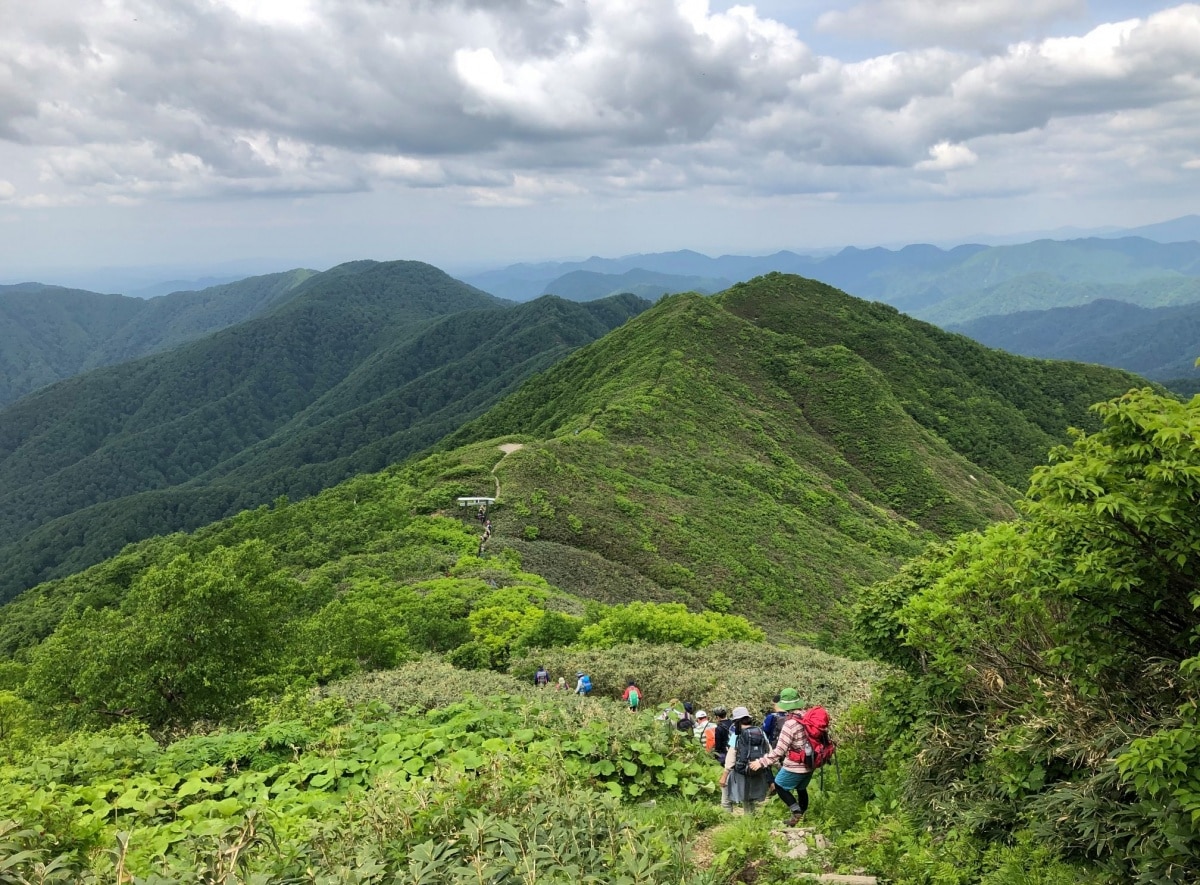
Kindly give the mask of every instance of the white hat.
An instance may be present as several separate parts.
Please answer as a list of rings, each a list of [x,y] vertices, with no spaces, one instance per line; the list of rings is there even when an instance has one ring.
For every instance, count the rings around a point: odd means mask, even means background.
[[[750,717],[750,712],[745,706],[738,706],[732,711],[731,718],[735,721],[746,717]]]
[[[697,711],[696,718],[697,720],[704,719],[708,719],[708,714],[703,710]]]

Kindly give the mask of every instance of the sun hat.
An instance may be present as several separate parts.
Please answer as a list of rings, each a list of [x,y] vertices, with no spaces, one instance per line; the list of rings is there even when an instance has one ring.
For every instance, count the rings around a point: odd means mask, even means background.
[[[777,705],[781,711],[792,711],[804,707],[804,703],[800,698],[799,693],[793,688],[783,688],[780,693]]]
[[[744,718],[749,718],[751,714],[745,706],[734,707],[731,717],[734,721]]]
[[[704,719],[708,719],[708,714],[703,710],[697,711],[696,718],[697,720]]]

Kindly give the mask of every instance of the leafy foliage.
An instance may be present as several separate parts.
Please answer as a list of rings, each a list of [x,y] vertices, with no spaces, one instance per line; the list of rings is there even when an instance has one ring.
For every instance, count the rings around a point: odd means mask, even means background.
[[[710,793],[715,768],[670,742],[670,736],[616,711],[574,698],[568,705],[497,699],[455,704],[420,718],[338,713],[327,704],[302,721],[273,718],[252,731],[193,736],[163,748],[138,734],[116,733],[74,738],[31,759],[0,767],[0,819],[8,818],[9,845],[0,844],[0,867],[23,873],[52,851],[74,879],[110,880],[119,866],[125,881],[224,880],[219,874],[275,881],[317,877],[351,881],[455,882],[521,874],[528,881],[699,882],[682,848],[692,810],[677,797]],[[663,799],[670,811],[642,810],[625,800]],[[35,838],[42,854],[13,849]]]
[[[870,592],[858,613],[865,644],[906,668],[909,677],[892,682],[875,728],[883,757],[901,747],[922,747],[910,765],[889,769],[897,797],[917,824],[989,839],[1023,827],[1047,840],[1050,849],[1080,864],[1095,863],[1118,881],[1178,881],[1200,858],[1197,718],[1197,570],[1200,560],[1200,398],[1185,404],[1142,389],[1096,407],[1104,428],[1052,453],[1052,462],[1034,473],[1022,523],[998,526],[938,550]]]

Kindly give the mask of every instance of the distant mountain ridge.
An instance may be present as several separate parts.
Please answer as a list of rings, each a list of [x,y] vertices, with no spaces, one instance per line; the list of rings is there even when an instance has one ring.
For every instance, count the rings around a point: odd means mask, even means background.
[[[920,243],[897,249],[849,247],[828,256],[801,255],[786,251],[767,256],[724,256],[713,258],[689,251],[538,265],[519,265],[466,278],[483,289],[521,301],[545,290],[559,280],[573,280],[578,273],[618,275],[636,271],[673,275],[676,279],[658,281],[679,290],[693,289],[685,278],[744,280],[769,272],[795,273],[820,280],[859,297],[885,302],[921,319],[940,324],[961,323],[982,316],[1085,303],[1100,298],[1123,300],[1149,307],[1200,301],[1200,242],[1161,243],[1140,237],[1092,238],[1065,241],[1043,240],[1008,246],[961,245],[948,250]]]
[[[1101,364],[1125,369],[1155,380],[1200,379],[1200,371],[1193,365],[1200,354],[1200,302],[1174,307],[1146,308],[1119,301],[1101,299],[1084,305],[985,317],[951,328],[987,345],[1027,356]]]
[[[0,412],[0,595],[1,599],[46,577],[87,565],[146,535],[195,527],[281,495],[304,496],[359,472],[378,469],[436,441],[534,373],[649,306],[632,296],[580,305],[549,298],[517,307],[465,285],[419,262],[353,262],[309,278],[293,297],[253,319],[164,353],[90,372],[35,392]]]
[[[546,285],[542,294],[550,294],[576,301],[588,301],[623,293],[630,293],[654,302],[665,295],[688,291],[711,294],[729,287],[732,281],[722,278],[713,278],[662,273],[638,268],[619,274],[609,274],[583,270],[572,271],[557,278]]]
[[[252,277],[198,291],[179,292],[151,300],[121,295],[110,295],[34,283],[0,286],[0,407],[39,388],[90,369],[111,365],[166,350],[251,318],[287,299],[314,271],[299,269],[282,273]]]

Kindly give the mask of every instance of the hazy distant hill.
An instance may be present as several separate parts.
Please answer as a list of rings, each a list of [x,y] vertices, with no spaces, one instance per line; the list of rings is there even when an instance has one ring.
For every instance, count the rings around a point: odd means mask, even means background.
[[[1094,363],[1122,368],[1161,381],[1200,377],[1194,365],[1200,354],[1200,303],[1149,309],[1118,301],[1100,300],[1081,306],[986,317],[951,328],[990,346],[1029,356]]]
[[[516,308],[453,280],[435,268],[414,262],[355,262],[312,277],[292,299],[264,315],[166,353],[91,372],[33,393],[0,413],[0,556],[5,563],[0,596],[49,576],[80,568],[148,534],[193,527],[283,494],[297,496],[313,492],[358,471],[377,469],[437,440],[533,373],[648,306],[631,297],[581,306],[550,298]]]
[[[630,293],[654,302],[666,294],[689,291],[710,294],[729,287],[732,282],[726,279],[678,275],[638,269],[633,269],[620,274],[606,274],[590,271],[573,271],[546,284],[543,294],[553,294],[569,300],[588,301],[621,293]]]
[[[509,267],[462,277],[465,281],[495,295],[516,300],[526,300],[550,291],[550,284],[564,276],[578,271],[615,276],[636,270],[653,273],[713,280],[740,281],[772,271],[795,273],[811,272],[816,260],[812,257],[784,251],[768,256],[739,256],[729,255],[713,258],[691,250],[682,250],[673,252],[629,255],[613,259],[594,257],[581,261],[513,265]]]
[[[1200,301],[1200,242],[1161,243],[1138,237],[1092,238],[1064,241],[1045,240],[1008,246],[963,245],[948,250],[929,245],[912,245],[896,250],[847,248],[829,256],[804,256],[785,251],[768,256],[723,256],[718,259],[687,251],[543,265],[521,265],[468,278],[486,290],[518,299],[529,298],[569,274],[568,280],[588,281],[590,292],[604,287],[577,273],[625,274],[637,269],[655,273],[741,281],[769,272],[799,273],[833,285],[859,297],[884,301],[916,317],[940,324],[961,323],[982,316],[1081,304],[1103,297],[1151,307]]]
[[[109,295],[33,283],[0,287],[0,407],[48,384],[96,367],[115,364],[165,350],[251,318],[288,298],[312,272],[305,270],[249,278],[195,292],[180,292],[150,300],[120,295]]]
[[[1170,243],[1200,240],[1200,215],[1192,214],[1162,222],[1126,229],[1112,236],[1129,237],[1141,237],[1164,243]]]

